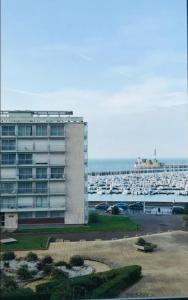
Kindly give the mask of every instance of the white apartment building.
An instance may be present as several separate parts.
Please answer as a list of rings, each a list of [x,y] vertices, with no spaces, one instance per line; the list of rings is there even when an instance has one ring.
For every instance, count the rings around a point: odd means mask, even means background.
[[[0,146],[0,194],[1,226],[3,230],[12,231],[22,227],[47,226],[52,226],[62,224],[87,224],[87,123],[84,122],[82,117],[74,117],[72,112],[62,111],[1,111]]]

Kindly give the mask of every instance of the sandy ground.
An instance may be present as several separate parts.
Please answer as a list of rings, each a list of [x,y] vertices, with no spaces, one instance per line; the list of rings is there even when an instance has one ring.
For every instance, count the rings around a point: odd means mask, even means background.
[[[39,250],[35,252],[42,256],[47,255],[51,255],[56,260],[69,260],[70,256],[77,254],[83,255],[90,259],[95,259],[105,263],[111,267],[118,267],[136,264],[141,265],[143,270],[143,278],[131,288],[121,294],[120,297],[133,296],[188,296],[188,232],[180,231],[175,231],[156,234],[144,236],[148,241],[152,241],[158,245],[158,249],[152,253],[144,253],[137,251],[133,246],[137,238],[126,238],[118,240],[104,241],[63,242],[51,243],[48,250]],[[26,251],[18,251],[16,256],[25,256]]]

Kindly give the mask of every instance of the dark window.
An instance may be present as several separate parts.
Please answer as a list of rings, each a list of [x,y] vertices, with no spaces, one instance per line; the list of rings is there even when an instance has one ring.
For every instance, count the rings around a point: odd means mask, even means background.
[[[13,125],[3,125],[2,128],[2,136],[15,136],[15,126]]]

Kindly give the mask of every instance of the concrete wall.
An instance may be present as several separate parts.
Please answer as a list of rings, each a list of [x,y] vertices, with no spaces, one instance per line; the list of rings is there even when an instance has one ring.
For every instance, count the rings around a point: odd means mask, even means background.
[[[85,180],[84,175],[84,124],[78,124],[70,123],[65,125],[66,145],[66,166],[65,170],[66,182],[66,205],[65,220],[65,224],[85,224],[85,203],[84,196],[85,198],[84,184]]]
[[[6,231],[11,232],[16,230],[18,226],[18,217],[17,213],[5,213],[5,222],[4,229],[5,227]]]

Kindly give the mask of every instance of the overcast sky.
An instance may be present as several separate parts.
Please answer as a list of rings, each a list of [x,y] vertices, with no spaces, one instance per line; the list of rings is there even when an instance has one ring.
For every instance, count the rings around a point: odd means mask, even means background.
[[[155,146],[160,157],[188,157],[188,115],[186,93],[186,0],[180,0],[36,0],[2,0],[2,109],[65,110],[73,110],[76,115],[81,115],[88,122],[89,140],[89,157],[96,158],[125,158],[141,156],[152,156]]]

